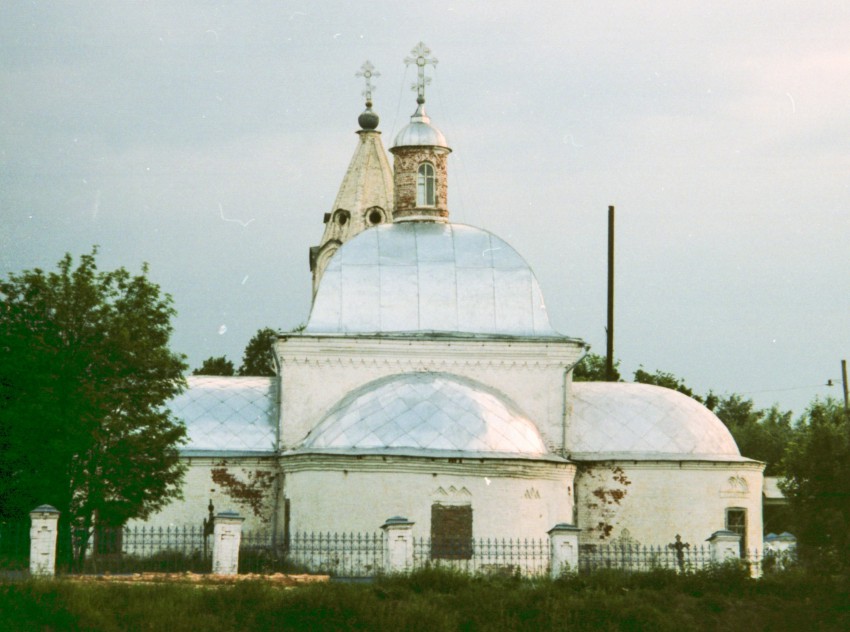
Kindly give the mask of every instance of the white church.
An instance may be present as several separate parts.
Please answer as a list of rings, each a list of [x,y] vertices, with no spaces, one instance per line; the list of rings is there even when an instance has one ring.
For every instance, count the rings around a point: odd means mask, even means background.
[[[359,117],[358,144],[326,222],[320,245],[310,249],[314,301],[305,330],[281,335],[276,344],[277,377],[189,377],[189,388],[169,405],[188,428],[189,442],[181,450],[188,467],[183,496],[148,521],[157,525],[181,525],[202,520],[210,500],[218,510],[233,509],[246,519],[245,529],[269,529],[282,535],[298,532],[374,532],[390,517],[406,517],[416,535],[435,538],[542,538],[557,524],[575,525],[582,543],[669,543],[678,533],[684,542],[700,543],[723,528],[740,533],[747,548],[761,547],[763,463],[742,457],[726,426],[702,404],[676,391],[644,384],[573,382],[572,370],[589,349],[582,340],[561,334],[551,327],[541,291],[531,267],[509,244],[485,229],[452,222],[446,190],[451,147],[425,111],[425,68],[434,61],[421,43],[407,61],[419,70],[415,113],[390,144],[391,168],[371,102],[371,64],[364,64],[366,109]]]

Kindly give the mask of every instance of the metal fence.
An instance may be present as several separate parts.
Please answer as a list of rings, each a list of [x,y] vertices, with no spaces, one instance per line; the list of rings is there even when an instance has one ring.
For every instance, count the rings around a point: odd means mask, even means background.
[[[63,573],[211,572],[212,542],[210,531],[199,525],[176,527],[143,526],[95,529],[87,539],[65,527],[58,532],[57,571]],[[387,565],[384,533],[295,533],[288,538],[270,531],[246,531],[242,533],[239,555],[239,573],[320,573],[340,577],[372,577],[382,573]],[[541,576],[548,574],[551,564],[550,541],[545,539],[413,538],[412,543],[412,569],[447,568],[470,574],[493,575]],[[636,572],[663,569],[687,573],[713,567],[711,547],[686,543],[677,538],[673,543],[653,546],[634,544],[583,544],[578,549],[578,572],[585,573],[608,569]],[[29,524],[0,522],[0,571],[17,571],[29,568]],[[797,563],[796,550],[779,550],[749,551],[742,559],[754,576],[783,570]],[[79,549],[85,539],[86,555],[80,563]]]
[[[646,546],[633,544],[609,544],[605,545],[587,544],[579,546],[579,572],[588,572],[600,569],[615,569],[627,571],[646,571],[658,569],[664,569],[682,572],[704,569],[711,565],[712,561],[710,548],[706,546],[693,546],[679,542],[671,545]]]
[[[666,545],[651,546],[632,544],[613,544],[603,545],[587,544],[579,546],[579,572],[591,572],[602,569],[614,569],[630,572],[642,572],[660,569],[686,573],[709,569],[717,566],[717,561],[713,558],[710,546],[703,545],[695,546],[679,541]],[[797,563],[796,549],[778,551],[766,550],[762,551],[754,549],[745,552],[740,560],[749,570],[753,576],[760,576],[766,572],[782,571]]]
[[[413,538],[413,570],[427,568],[448,568],[471,574],[536,576],[548,573],[550,562],[550,548],[548,540],[540,539],[449,539]]]
[[[78,557],[83,534],[60,530],[58,558],[58,572],[92,574],[105,573],[118,574],[147,572],[183,572],[210,573],[212,568],[212,539],[202,526],[194,525],[179,527],[153,527],[96,528],[87,540],[87,550],[83,563],[73,562]],[[348,577],[375,576],[383,567],[383,538],[381,533],[296,533],[287,541],[270,531],[247,531],[242,533],[239,560],[239,573],[309,572]]]
[[[143,525],[123,528],[95,528],[87,539],[80,531],[60,529],[57,556],[57,571],[63,573],[71,572],[91,574],[108,573],[114,574],[148,572],[187,572],[206,573],[211,572],[211,543],[205,538],[203,526],[190,525],[179,527],[158,527]],[[86,549],[85,558],[80,562],[80,547],[85,543]]]
[[[334,533],[328,532],[295,533],[286,541],[279,541],[269,532],[244,532],[242,536],[240,551],[239,573],[306,572],[327,574],[337,577],[370,577],[381,573],[384,568],[384,541],[382,532],[368,533]]]

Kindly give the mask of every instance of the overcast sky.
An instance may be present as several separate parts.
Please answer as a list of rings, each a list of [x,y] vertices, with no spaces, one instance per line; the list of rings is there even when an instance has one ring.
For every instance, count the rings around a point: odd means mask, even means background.
[[[173,296],[179,313],[172,345],[196,367],[208,356],[225,354],[238,364],[247,339],[261,326],[289,329],[307,321],[310,305],[309,246],[316,244],[356,143],[363,85],[354,75],[367,58],[379,69],[374,99],[386,147],[414,110],[413,71],[402,61],[421,39],[440,60],[428,90],[428,112],[451,144],[449,206],[453,221],[489,228],[524,255],[538,275],[554,327],[605,352],[607,206],[617,206],[616,354],[628,379],[640,365],[681,375],[696,391],[743,392],[760,406],[778,404],[799,414],[814,396],[840,396],[840,360],[850,354],[850,4],[838,2],[471,2],[24,2],[0,3],[0,276],[34,267],[53,268],[66,251],[79,256],[98,243],[100,267],[138,269],[147,260],[154,280]]]

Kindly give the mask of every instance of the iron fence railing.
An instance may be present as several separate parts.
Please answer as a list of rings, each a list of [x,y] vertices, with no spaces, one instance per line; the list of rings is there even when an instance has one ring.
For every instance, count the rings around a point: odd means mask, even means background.
[[[267,532],[243,532],[241,542],[239,568],[240,573],[295,572],[309,572],[327,574],[339,577],[368,577],[380,574],[384,567],[384,541],[382,533],[337,533],[325,532],[293,533],[286,542]]]
[[[712,561],[710,548],[706,546],[692,546],[681,542],[677,544],[649,546],[630,544],[609,544],[605,545],[587,544],[579,546],[579,571],[591,571],[599,569],[616,569],[628,571],[647,571],[657,569],[675,570],[682,572],[703,569],[710,565]]]
[[[159,527],[141,525],[131,527],[94,529],[88,537],[61,526],[58,538],[57,572],[70,573],[211,572],[212,536],[203,526]],[[242,532],[239,559],[239,573],[320,573],[340,577],[372,577],[386,570],[386,542],[384,533],[294,533],[288,537],[269,531],[256,530]],[[427,537],[412,538],[412,569],[447,568],[470,574],[493,575],[542,576],[548,574],[551,567],[550,541],[546,539],[486,539],[444,537],[433,540]],[[680,572],[693,572],[714,566],[711,546],[686,544],[677,538],[675,542],[663,545],[615,544],[583,544],[578,548],[578,571],[583,573],[612,569],[634,572],[664,569]],[[16,522],[0,522],[0,571],[27,570],[29,562],[29,524]],[[777,551],[748,551],[742,560],[754,576],[783,570],[797,563],[796,550]],[[86,541],[86,553],[80,562],[80,547]]]
[[[579,546],[579,572],[591,572],[602,569],[614,569],[630,572],[641,572],[661,569],[679,572],[692,572],[716,567],[718,563],[712,554],[711,547],[704,545],[693,546],[679,541],[671,544],[663,545],[611,544],[605,545],[587,544]],[[753,549],[745,552],[739,561],[747,567],[752,575],[759,576],[764,572],[771,572],[785,569],[796,563],[796,551],[762,551]]]
[[[75,573],[94,574],[107,573],[116,574],[150,572],[186,572],[207,573],[211,571],[211,544],[204,536],[203,527],[194,525],[161,527],[142,525],[122,528],[98,527],[87,536],[78,530],[60,529],[57,556],[57,571],[61,573]],[[81,560],[80,549],[85,544],[85,555]]]
[[[425,537],[413,539],[413,569],[432,568],[448,568],[470,574],[535,576],[548,573],[550,562],[550,546],[548,540],[538,539],[455,539],[440,538],[436,541]]]

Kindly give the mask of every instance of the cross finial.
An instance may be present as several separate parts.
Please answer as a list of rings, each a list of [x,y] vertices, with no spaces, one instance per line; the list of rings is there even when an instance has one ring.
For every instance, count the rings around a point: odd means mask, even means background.
[[[425,86],[431,82],[430,78],[425,76],[425,66],[431,64],[434,68],[439,61],[431,55],[431,50],[421,40],[411,51],[411,55],[405,58],[405,64],[408,65],[415,63],[418,69],[418,75],[417,82],[413,84],[412,89],[417,91],[417,103],[422,104],[425,102]]]
[[[380,76],[380,73],[376,71],[374,65],[367,59],[362,65],[360,69],[355,76],[365,78],[366,87],[362,94],[366,99],[366,106],[371,108],[372,102],[372,92],[375,88],[371,82],[372,78]]]

